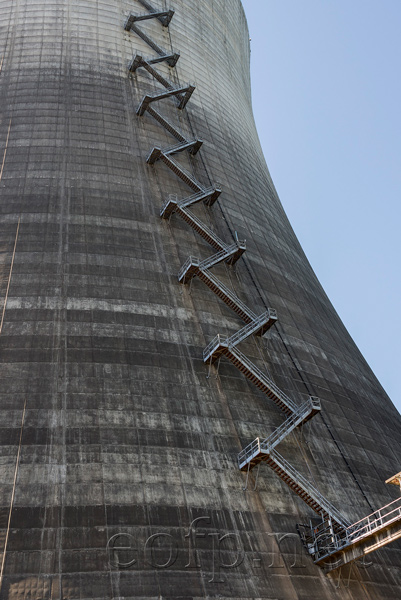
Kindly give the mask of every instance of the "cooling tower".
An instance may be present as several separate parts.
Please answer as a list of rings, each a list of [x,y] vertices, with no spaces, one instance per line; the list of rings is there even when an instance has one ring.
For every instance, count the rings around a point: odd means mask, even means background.
[[[1,600],[256,598],[287,600],[395,600],[401,596],[401,500],[399,490],[401,462],[401,418],[356,347],[317,280],[282,208],[264,160],[251,110],[249,33],[239,0],[137,0],[0,0],[0,148],[1,322],[0,326],[1,484]],[[365,325],[374,333],[380,314]]]

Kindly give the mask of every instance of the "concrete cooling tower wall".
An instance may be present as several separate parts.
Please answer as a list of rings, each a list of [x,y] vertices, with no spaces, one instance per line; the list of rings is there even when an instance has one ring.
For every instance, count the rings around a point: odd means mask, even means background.
[[[251,109],[249,32],[239,0],[131,0],[0,0],[0,426],[1,460],[0,529],[0,599],[12,600],[263,598],[270,600],[397,600],[401,593],[401,500],[398,487],[401,464],[401,418],[356,347],[317,280],[286,217],[264,161]]]

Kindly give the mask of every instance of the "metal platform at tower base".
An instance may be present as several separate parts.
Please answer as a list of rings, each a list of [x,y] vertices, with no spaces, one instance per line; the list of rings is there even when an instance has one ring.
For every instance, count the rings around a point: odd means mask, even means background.
[[[298,530],[304,545],[316,564],[323,568],[325,572],[329,572],[363,557],[401,538],[401,497],[357,522],[341,530],[334,530],[331,518],[316,526],[298,525]]]

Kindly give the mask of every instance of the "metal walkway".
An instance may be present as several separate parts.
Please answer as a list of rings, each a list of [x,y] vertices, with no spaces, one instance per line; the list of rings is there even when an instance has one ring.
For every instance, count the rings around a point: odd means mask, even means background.
[[[175,214],[179,216],[216,250],[215,254],[204,260],[190,256],[180,270],[178,277],[182,284],[190,282],[195,276],[202,281],[245,322],[245,326],[231,336],[217,335],[204,350],[203,358],[209,369],[224,356],[250,381],[276,403],[286,416],[286,420],[269,436],[263,439],[257,438],[243,449],[238,456],[238,467],[248,475],[255,466],[265,463],[309,506],[321,517],[322,521],[316,528],[311,525],[299,525],[298,529],[305,546],[315,562],[328,570],[336,568],[401,537],[401,498],[354,524],[350,524],[332,504],[300,473],[277,452],[276,448],[291,432],[311,419],[322,410],[319,399],[311,397],[299,405],[278,388],[268,375],[260,370],[239,350],[238,345],[251,336],[262,336],[277,322],[277,315],[273,308],[258,316],[241,301],[239,297],[216,277],[209,269],[222,262],[233,266],[246,250],[246,243],[236,238],[231,244],[220,239],[214,231],[188,209],[200,202],[211,208],[222,192],[220,185],[205,186],[190,172],[172,157],[184,151],[195,157],[202,145],[202,140],[185,138],[181,130],[153,107],[156,102],[168,101],[173,102],[178,110],[184,109],[195,91],[195,86],[191,84],[177,86],[160,73],[153,65],[164,62],[171,67],[175,67],[180,55],[176,52],[168,52],[147,35],[137,24],[155,18],[166,28],[175,14],[173,10],[156,10],[148,0],[138,0],[148,12],[143,14],[129,14],[123,28],[140,36],[157,55],[146,59],[137,53],[128,65],[129,73],[134,74],[142,67],[166,90],[159,93],[145,95],[138,106],[137,115],[142,118],[147,114],[153,118],[179,142],[166,148],[153,147],[147,158],[147,164],[154,165],[160,160],[192,190],[192,194],[180,200],[174,195],[170,195],[161,209],[160,216],[164,219],[169,219]],[[401,473],[387,481],[401,486]]]
[[[250,323],[257,317],[255,313],[248,308],[245,303],[241,301],[239,297],[220,281],[210,270],[199,268],[192,262],[193,260],[191,256],[188,260],[196,271],[196,276],[204,283],[230,308],[246,323]]]
[[[302,405],[296,408],[283,423],[268,437],[264,439],[257,438],[242,450],[238,457],[238,466],[240,470],[245,470],[258,464],[263,461],[267,461],[275,447],[292,431],[297,427],[303,424],[313,417],[321,408],[319,399],[315,397],[311,397]]]
[[[271,450],[266,456],[266,462],[278,475],[295,493],[301,497],[303,501],[324,518],[330,518],[335,525],[338,531],[350,524],[347,520],[312,484],[275,450]]]
[[[364,518],[339,530],[335,528],[332,519],[328,518],[317,526],[307,525],[298,525],[298,529],[305,547],[316,563],[328,572],[348,563],[359,559],[401,537],[401,497]]]
[[[179,53],[169,54],[162,48],[149,36],[141,29],[137,27],[136,23],[156,18],[164,27],[168,27],[174,14],[174,10],[158,11],[153,8],[151,4],[145,0],[138,0],[148,11],[147,13],[136,15],[131,13],[125,21],[124,28],[127,31],[132,31],[144,40],[158,55],[158,59],[153,59],[152,63],[166,61],[171,67],[175,66],[179,58]]]
[[[181,166],[169,155],[164,153],[162,149],[157,147],[154,147],[148,157],[147,162],[152,165],[158,160],[160,160],[170,169],[186,184],[194,191],[198,193],[200,192],[204,192],[204,188],[200,182],[198,182],[194,175]]]
[[[172,97],[178,97],[178,108],[181,109],[185,108],[195,89],[195,86],[189,85],[182,87],[171,89],[171,84],[168,82],[168,91],[162,93],[151,95],[145,95],[137,109],[137,115],[142,117],[147,110],[152,115],[150,104],[154,102]],[[142,66],[145,66],[145,62],[142,58]],[[152,69],[152,74],[156,70]]]
[[[219,349],[222,355],[226,356],[238,369],[242,374],[272,400],[286,415],[290,415],[296,410],[297,406],[285,393],[281,391],[268,375],[264,373],[242,353],[239,349],[234,346],[226,346],[222,344]],[[207,353],[208,347],[205,350]]]
[[[166,219],[176,212],[180,213],[181,210],[198,203],[202,201],[208,206],[212,206],[220,195],[222,191],[218,185],[213,187],[205,188],[204,190],[191,195],[179,201],[176,194],[171,194],[161,209],[160,216]]]
[[[225,250],[227,246],[224,241],[221,240],[213,230],[208,227],[195,215],[188,209],[178,206],[177,207],[176,213],[189,225],[204,239],[214,248],[220,251]],[[238,250],[245,251],[245,241],[238,243]]]

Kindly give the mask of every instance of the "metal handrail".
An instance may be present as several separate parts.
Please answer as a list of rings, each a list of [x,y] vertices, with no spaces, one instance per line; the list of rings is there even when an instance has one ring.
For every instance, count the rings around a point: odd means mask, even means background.
[[[318,404],[312,401],[312,397],[309,397],[307,401],[302,405],[277,428],[275,430],[270,436],[261,441],[261,449],[269,450],[274,448],[285,436],[282,435],[285,430],[288,434],[293,429],[312,412],[314,408],[320,407],[320,400]]]
[[[199,199],[199,202],[204,196],[211,195],[215,190],[216,192],[216,187],[208,187],[210,188],[206,188],[200,192],[197,192],[183,199],[178,202],[178,206],[181,208],[185,208],[187,206],[192,204]]]
[[[165,11],[153,10],[155,11],[150,11],[146,13],[139,13],[137,14],[131,13],[127,19],[126,22],[130,19],[134,18],[134,23],[138,20],[151,19],[151,18],[167,16],[169,13],[169,11]]]
[[[353,524],[347,528],[347,534],[350,539],[355,537],[357,534],[361,535],[360,532],[367,529],[367,530],[371,531],[378,528],[383,525],[386,518],[395,512],[398,512],[401,518],[401,497],[395,500]],[[392,510],[387,510],[390,506]],[[384,513],[385,509],[388,511]],[[380,525],[374,525],[378,523]]]
[[[208,258],[201,261],[200,266],[201,269],[209,268],[215,264],[225,259],[223,258],[228,258],[237,251],[240,246],[242,242],[237,243],[239,244],[235,243],[230,246],[226,246],[224,249]]]
[[[346,529],[350,524],[338,510],[302,475],[276,451],[272,450],[271,456],[278,466],[284,471],[291,476],[293,480],[309,494],[322,508],[330,517]]]
[[[241,329],[235,334],[229,337],[225,335],[217,334],[209,344],[204,348],[203,355],[204,359],[208,356],[213,348],[217,345],[224,345],[230,348],[233,347],[248,336],[255,329],[262,324],[266,322],[271,318],[277,318],[275,309],[269,309],[266,312],[261,314],[261,315]]]
[[[204,190],[203,189],[202,185],[198,182],[193,174],[192,174],[187,170],[176,162],[170,155],[165,155],[161,150],[160,158],[161,160],[166,159],[173,164],[178,171],[179,171],[197,186],[200,190]]]
[[[245,447],[238,455],[237,459],[239,468],[243,465],[247,463],[254,457],[256,453],[260,453],[260,438],[258,437]]]
[[[167,89],[172,91],[175,89],[173,84],[159,73],[159,72],[152,67],[150,63],[141,56],[137,54],[133,60],[141,59],[138,66],[142,66],[146,70],[160,83]]]
[[[229,337],[225,335],[218,334],[205,348],[203,352],[204,359],[209,355],[211,351],[217,344],[221,345],[223,344],[230,348],[235,346],[249,335],[253,330],[270,318],[275,317],[276,313],[275,309],[269,309],[267,311],[241,329],[235,334]]]
[[[222,250],[201,261],[199,268],[206,269],[216,264],[222,260],[226,257],[228,258],[232,251],[237,249],[237,245],[235,244],[232,246],[228,246]]]
[[[159,112],[150,105],[147,105],[146,109],[151,116],[171,133],[180,141],[185,143],[186,139],[170,121],[159,113]]]
[[[219,245],[224,249],[225,249],[229,246],[216,235],[214,231],[206,225],[188,209],[183,207],[179,204],[178,205],[179,210],[186,214],[206,233],[215,240],[215,242]]]
[[[220,334],[217,334],[213,339],[205,348],[203,352],[203,357],[204,361],[205,361],[215,346],[220,345],[227,345],[227,340],[228,340],[227,336],[224,336]]]
[[[321,402],[319,398],[315,396],[309,396],[308,400],[311,404],[313,408],[314,407],[320,409],[321,407]]]
[[[147,94],[143,97],[142,101],[146,106],[147,111],[147,106],[156,100],[159,100],[170,97],[173,95],[178,96],[179,94],[183,94],[187,91],[190,86],[189,85],[185,85],[180,87],[169,87],[165,86],[167,90],[166,92],[158,92],[151,94]],[[187,139],[185,143],[188,143]],[[142,61],[145,62],[147,61]]]
[[[312,412],[314,408],[320,408],[320,399],[310,396],[306,402],[297,408],[297,410],[291,415],[265,439],[261,440],[257,438],[260,451],[264,450],[267,454],[276,446],[302,421]],[[247,455],[252,454],[252,448],[255,443],[255,439],[238,454],[238,463],[243,465],[244,459]],[[285,436],[282,434],[286,432]]]
[[[368,520],[372,518],[376,518],[376,515],[379,514],[386,509],[394,504],[399,503],[401,503],[401,498],[397,498],[397,499],[391,502],[377,510],[370,514],[364,517],[358,521],[352,524],[350,527],[354,527],[359,524],[366,520]]]
[[[256,314],[247,307],[244,302],[243,302],[226,286],[216,277],[212,273],[211,271],[207,270],[202,270],[202,273],[208,277],[208,278],[228,296],[230,297],[232,301],[236,303],[239,308],[240,308],[253,320],[257,318]]]
[[[231,350],[232,354],[238,358],[242,362],[258,377],[269,387],[284,404],[294,412],[297,410],[297,406],[294,401],[289,398],[285,393],[281,391],[275,383],[253,363],[236,347]]]
[[[312,529],[310,535],[304,534],[304,540],[309,543],[311,548],[310,553],[315,555],[315,560],[319,560],[325,557],[344,549],[347,546],[355,544],[362,540],[363,538],[376,533],[393,522],[401,520],[401,497],[360,520],[346,527],[341,532],[334,532],[327,521]]]
[[[247,338],[254,329],[266,322],[270,319],[273,318],[277,319],[277,313],[275,309],[268,308],[268,310],[260,315],[253,321],[242,328],[237,332],[228,338],[228,343],[230,347],[235,345]]]
[[[178,205],[177,194],[173,194],[171,193],[165,201],[162,206],[160,210],[160,214],[162,215],[167,207],[170,203],[174,203],[174,204]]]
[[[181,278],[189,267],[193,265],[198,267],[200,262],[199,258],[190,256],[188,258],[182,266],[178,274],[178,278],[181,279]]]
[[[194,139],[190,139],[192,140],[187,140],[180,142],[181,143],[171,145],[163,148],[162,151],[165,154],[169,154],[181,149],[185,149],[187,146],[192,145],[201,140]]]
[[[146,0],[139,0],[139,3],[143,6],[151,13],[159,12],[157,8],[156,10],[151,4],[151,3]]]

